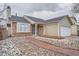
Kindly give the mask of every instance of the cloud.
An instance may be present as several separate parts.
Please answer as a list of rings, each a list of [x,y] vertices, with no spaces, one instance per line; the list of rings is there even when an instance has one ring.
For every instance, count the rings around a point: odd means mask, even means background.
[[[17,14],[22,16],[24,14],[30,13],[38,11],[43,11],[43,10],[56,12],[60,10],[60,11],[64,9],[65,8],[62,8],[59,4],[55,3],[14,3],[16,4],[12,3],[14,4],[7,4],[11,6],[12,10],[12,14],[19,13]]]
[[[40,11],[27,14],[34,17],[36,17],[41,18],[46,20],[52,18],[58,17],[63,15],[67,15],[69,13],[65,11],[62,11],[56,12],[43,10],[44,11]]]
[[[62,9],[67,10],[71,10],[72,5],[74,4],[70,3],[59,3],[59,5]]]
[[[7,3],[7,5],[11,6],[11,11],[13,16],[14,15],[17,13],[18,16],[28,15],[37,17],[45,19],[47,19],[59,16],[67,14],[71,13],[70,12],[70,11],[72,4],[70,3]],[[2,9],[4,5],[5,4],[0,4],[0,9]]]

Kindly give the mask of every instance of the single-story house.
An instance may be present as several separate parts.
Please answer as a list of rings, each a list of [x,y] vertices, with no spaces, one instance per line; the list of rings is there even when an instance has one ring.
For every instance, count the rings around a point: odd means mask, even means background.
[[[16,36],[29,35],[40,35],[44,36],[42,35],[50,36],[61,37],[70,36],[71,34],[71,22],[69,17],[67,16],[69,15],[64,15],[66,16],[63,16],[51,19],[45,21],[45,20],[34,17],[28,16],[21,17],[17,16],[13,16],[9,17],[10,24],[9,27],[10,28],[9,31],[11,32],[8,32],[12,35],[10,36]]]
[[[0,18],[0,28],[5,28],[6,26],[6,20],[2,18]]]

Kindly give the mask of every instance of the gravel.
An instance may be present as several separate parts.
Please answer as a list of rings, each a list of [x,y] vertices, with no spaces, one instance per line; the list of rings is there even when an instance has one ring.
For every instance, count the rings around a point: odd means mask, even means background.
[[[15,55],[19,56],[22,55],[20,51],[18,49],[13,43],[11,40],[12,39],[7,38],[9,39],[1,40],[0,43],[0,56],[17,56]]]

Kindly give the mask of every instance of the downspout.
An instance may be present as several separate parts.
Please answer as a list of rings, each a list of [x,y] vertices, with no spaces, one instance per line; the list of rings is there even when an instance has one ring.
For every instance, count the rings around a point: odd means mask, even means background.
[[[12,21],[11,24],[11,36],[13,36],[12,31],[13,33],[12,28]]]
[[[37,24],[35,24],[35,36],[37,36]]]
[[[58,22],[58,36],[60,36],[60,26]]]

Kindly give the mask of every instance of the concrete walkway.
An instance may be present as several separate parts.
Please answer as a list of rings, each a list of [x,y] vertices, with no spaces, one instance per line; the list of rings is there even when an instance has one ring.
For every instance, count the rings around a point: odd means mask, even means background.
[[[76,50],[66,49],[58,47],[55,46],[46,42],[38,40],[34,38],[32,39],[33,38],[29,39],[28,39],[30,43],[31,43],[39,47],[47,49],[53,51],[57,52],[62,53],[69,56],[79,56],[79,51]],[[26,39],[27,39],[27,38],[26,37]]]

